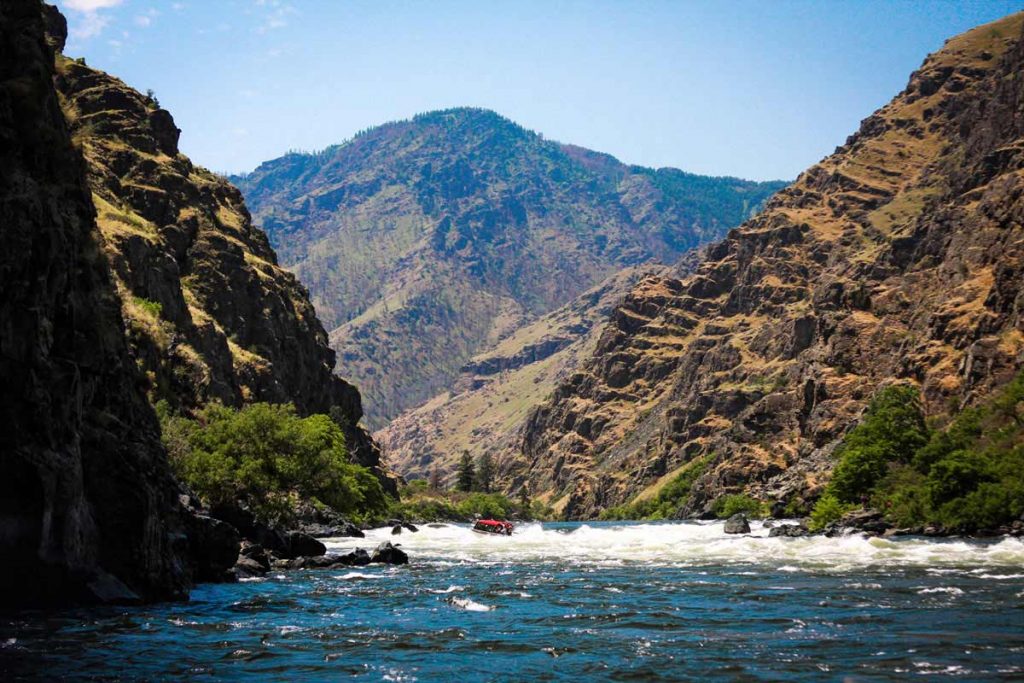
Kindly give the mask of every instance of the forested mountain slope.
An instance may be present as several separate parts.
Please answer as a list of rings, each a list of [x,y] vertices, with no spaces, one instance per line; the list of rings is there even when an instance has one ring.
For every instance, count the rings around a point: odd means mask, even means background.
[[[523,325],[563,305],[622,268],[648,262],[671,263],[690,248],[719,237],[746,218],[781,184],[696,176],[676,170],[629,167],[606,155],[549,141],[489,111],[463,108],[430,113],[365,131],[347,143],[313,154],[291,154],[265,163],[247,176],[234,178],[284,263],[305,283],[339,353],[341,371],[362,389],[371,425],[376,426],[450,388],[464,364]]]

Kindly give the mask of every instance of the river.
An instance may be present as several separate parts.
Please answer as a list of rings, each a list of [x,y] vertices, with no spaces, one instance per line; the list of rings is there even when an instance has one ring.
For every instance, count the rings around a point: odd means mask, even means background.
[[[329,553],[372,547],[381,540],[400,542],[411,558],[410,566],[281,572],[235,584],[198,586],[190,603],[4,615],[0,621],[0,669],[4,679],[213,680],[248,679],[306,681],[349,678],[392,681],[701,680],[821,680],[906,678],[1017,679],[1024,677],[1024,542],[1009,538],[984,541],[848,537],[771,538],[756,521],[749,536],[726,536],[720,522],[664,523],[562,523],[522,525],[511,538],[474,535],[466,525],[445,525],[392,537],[388,528],[369,532],[366,539],[329,539]]]

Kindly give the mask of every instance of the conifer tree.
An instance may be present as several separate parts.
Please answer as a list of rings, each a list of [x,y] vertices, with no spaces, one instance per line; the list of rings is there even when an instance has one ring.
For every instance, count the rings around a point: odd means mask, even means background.
[[[468,492],[473,490],[476,478],[476,473],[474,463],[470,454],[468,451],[463,451],[459,464],[457,472],[456,487],[459,491]]]
[[[476,474],[477,484],[476,489],[485,493],[491,493],[494,473],[493,459],[489,453],[483,453],[478,460],[476,468]]]

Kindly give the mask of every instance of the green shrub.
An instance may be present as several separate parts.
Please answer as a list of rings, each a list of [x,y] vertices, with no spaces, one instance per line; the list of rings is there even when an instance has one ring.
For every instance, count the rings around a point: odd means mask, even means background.
[[[839,459],[829,486],[829,492],[842,502],[858,502],[862,496],[868,495],[876,484],[887,474],[889,463],[910,463],[918,449],[927,443],[928,435],[917,389],[909,385],[895,385],[883,389],[871,402],[861,423],[851,430],[837,450]]]
[[[743,513],[753,517],[760,517],[764,516],[765,506],[759,501],[745,494],[732,494],[717,498],[712,505],[712,511],[719,519],[726,519],[738,513]]]
[[[518,506],[506,497],[500,494],[492,494],[476,492],[470,494],[455,506],[457,510],[463,517],[475,517],[503,519],[513,516],[518,510]]]
[[[839,502],[854,502],[866,495],[895,524],[906,526],[934,523],[965,531],[994,527],[1011,522],[1024,512],[1024,373],[1020,374],[982,405],[961,411],[945,428],[927,432],[916,390],[909,387],[891,387],[881,392],[866,412],[864,421],[850,432],[839,449],[840,459],[827,492]],[[835,506],[823,497],[821,517],[835,512]]]
[[[692,460],[678,475],[671,480],[653,497],[623,505],[607,508],[599,514],[599,520],[656,520],[673,518],[688,501],[694,484],[703,473],[711,456],[706,456]]]
[[[162,314],[162,303],[141,297],[133,297],[134,303],[152,317],[159,319]]]
[[[819,530],[831,523],[837,521],[847,512],[855,508],[856,506],[843,503],[834,495],[830,493],[825,493],[817,502],[810,516],[809,528],[813,530]]]
[[[260,403],[250,405],[238,410],[211,403],[194,419],[163,416],[163,436],[172,466],[179,477],[204,500],[211,504],[244,501],[262,520],[273,521],[286,517],[298,499],[318,500],[343,513],[361,515],[386,509],[389,500],[372,472],[349,461],[343,433],[338,425],[326,415],[298,416],[292,406]]]
[[[926,478],[913,467],[906,465],[892,465],[886,477],[877,486],[874,494],[871,498],[871,503],[876,509],[883,510],[890,521],[898,526],[907,527],[919,524],[929,516],[930,506]]]
[[[456,491],[441,493],[414,484],[403,488],[401,501],[392,501],[386,513],[375,517],[375,521],[383,522],[391,518],[415,520],[424,522],[465,520],[477,517],[507,519],[551,519],[554,515],[553,510],[539,501],[515,500],[499,493],[486,494],[481,492],[467,493]]]

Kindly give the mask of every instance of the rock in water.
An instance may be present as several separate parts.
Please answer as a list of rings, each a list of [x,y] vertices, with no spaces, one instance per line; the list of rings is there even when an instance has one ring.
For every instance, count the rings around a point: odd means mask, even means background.
[[[727,534],[745,534],[750,533],[750,527],[746,516],[742,513],[735,514],[726,521],[724,528],[724,532]]]
[[[408,564],[408,555],[400,549],[394,546],[389,542],[383,542],[373,551],[370,562],[398,565]]]
[[[235,577],[239,579],[257,577],[265,575],[268,570],[255,559],[243,555],[239,555],[233,569]]]
[[[197,514],[188,519],[189,541],[193,565],[193,575],[196,581],[209,581],[214,582],[231,581],[234,577],[230,572],[239,557],[240,549],[240,539],[237,530],[230,524],[208,516]]]
[[[265,571],[269,571],[270,567],[270,558],[265,549],[260,544],[251,542],[243,539],[239,553],[239,557],[245,557],[254,561],[262,567]]]
[[[326,552],[326,546],[321,542],[311,536],[301,532],[294,531],[287,534],[288,546],[289,552],[292,557],[306,556],[310,557],[323,556]]]
[[[344,564],[354,566],[365,566],[371,563],[371,557],[366,551],[360,548],[358,548],[353,551],[345,555],[341,556],[340,561]]]
[[[799,537],[806,536],[810,533],[807,528],[800,525],[792,524],[785,524],[772,528],[769,533],[769,537]]]
[[[403,529],[402,525],[398,524],[393,526],[392,531],[391,530],[392,535],[399,535],[402,533]]]

